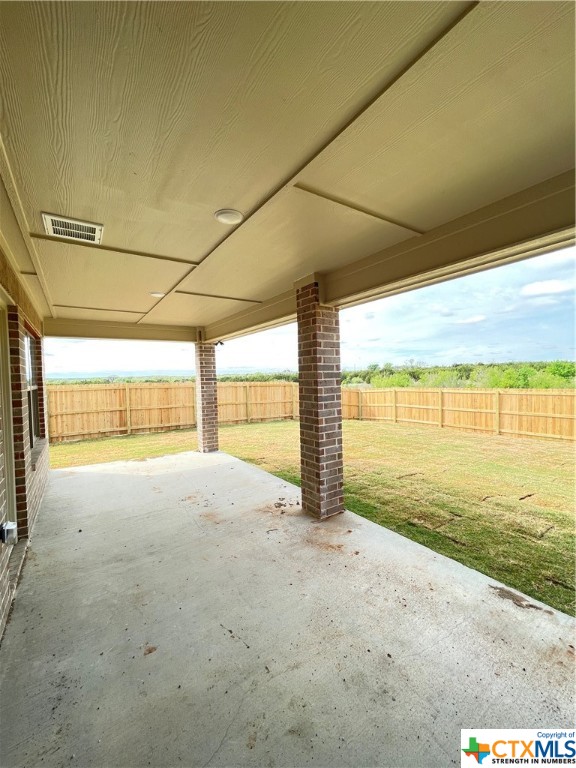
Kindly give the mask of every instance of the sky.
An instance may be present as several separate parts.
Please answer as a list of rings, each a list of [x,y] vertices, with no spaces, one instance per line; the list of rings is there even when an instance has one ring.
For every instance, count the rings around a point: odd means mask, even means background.
[[[400,365],[410,360],[432,365],[472,362],[496,362],[574,359],[575,345],[576,248],[571,248],[342,310],[340,314],[342,367],[348,370],[363,368],[372,363]],[[194,373],[194,345],[184,343],[46,338],[45,343],[46,374],[53,377],[73,372],[83,375],[154,372]],[[217,368],[219,373],[235,371],[297,370],[296,324],[292,324],[226,342],[217,348]]]

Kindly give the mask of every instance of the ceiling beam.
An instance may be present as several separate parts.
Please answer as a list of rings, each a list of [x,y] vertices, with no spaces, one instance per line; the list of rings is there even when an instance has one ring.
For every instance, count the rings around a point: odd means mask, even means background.
[[[44,335],[53,337],[102,339],[115,339],[161,341],[195,342],[197,338],[197,332],[195,327],[141,325],[139,324],[85,320],[59,319],[52,318],[44,320]]]
[[[562,247],[573,234],[575,213],[574,174],[572,170],[443,225],[421,236],[404,242],[327,274],[325,286],[327,303],[342,306],[404,290],[457,276],[508,261],[529,257],[545,238],[551,238],[550,247]]]
[[[257,306],[249,308],[229,317],[206,326],[206,341],[217,341],[224,338],[231,338],[284,324],[296,318],[296,300],[295,291],[291,290],[264,302]]]
[[[202,297],[219,299],[231,301],[235,301],[248,303],[255,304],[262,304],[262,301],[236,297],[227,296],[182,290],[175,290],[174,293],[175,294],[185,295],[193,297]]]
[[[424,234],[424,230],[417,229],[412,225],[387,216],[361,206],[333,195],[322,192],[300,182],[294,184],[294,188],[320,198],[342,206],[393,225],[411,231],[416,234]]]
[[[86,310],[97,312],[113,312],[129,314],[134,315],[143,315],[147,313],[145,311],[131,310],[98,307],[86,306],[71,305],[63,304],[54,304],[55,308],[69,309]]]
[[[81,247],[116,253],[138,256],[139,257],[159,260],[180,263],[193,267],[199,264],[196,262],[174,257],[111,246],[86,241],[86,242],[69,238],[65,238],[38,233],[30,232],[29,235],[31,239],[60,243],[65,245]]]

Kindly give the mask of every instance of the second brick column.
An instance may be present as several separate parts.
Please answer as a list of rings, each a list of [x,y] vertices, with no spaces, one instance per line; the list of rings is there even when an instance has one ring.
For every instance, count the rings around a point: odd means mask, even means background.
[[[320,304],[319,282],[312,282],[297,288],[300,428],[302,505],[304,511],[318,518],[323,519],[343,511],[343,472],[339,316],[338,309]]]
[[[216,367],[216,357],[214,344],[196,343],[196,417],[198,437],[198,451],[203,452],[212,452],[218,450],[218,413]]]

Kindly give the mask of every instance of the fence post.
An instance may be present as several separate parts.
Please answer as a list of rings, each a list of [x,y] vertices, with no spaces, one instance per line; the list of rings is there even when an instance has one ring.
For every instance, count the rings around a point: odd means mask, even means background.
[[[395,388],[392,390],[393,394],[393,419],[394,423],[397,423],[397,392]]]
[[[191,403],[192,415],[192,427],[196,426],[196,409],[195,386],[195,382],[193,382],[191,389],[191,395],[192,399]]]
[[[250,423],[251,419],[250,396],[250,384],[245,384],[245,397],[246,419],[246,423]]]
[[[363,393],[361,389],[358,389],[358,419],[362,421],[363,400]]]
[[[500,434],[500,390],[496,390],[494,394],[495,396],[495,430],[496,434]]]
[[[129,384],[125,384],[125,394],[126,416],[126,421],[127,435],[131,434],[131,419],[130,396],[130,391]]]
[[[299,384],[292,382],[292,420],[296,420],[297,416],[296,415],[298,402]]]
[[[439,426],[443,428],[443,390],[439,388]]]

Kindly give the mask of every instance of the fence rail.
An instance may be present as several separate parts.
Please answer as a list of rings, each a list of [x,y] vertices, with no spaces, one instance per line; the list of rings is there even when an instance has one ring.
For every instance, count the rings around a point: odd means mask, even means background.
[[[376,389],[342,388],[342,418],[426,425],[497,434],[570,440],[575,440],[575,392],[569,389],[553,390],[426,389],[415,388]],[[155,384],[49,385],[48,390],[50,441],[55,442],[192,427],[196,425],[195,386],[192,382]],[[219,423],[239,423],[298,418],[298,384],[289,382],[218,383]]]

